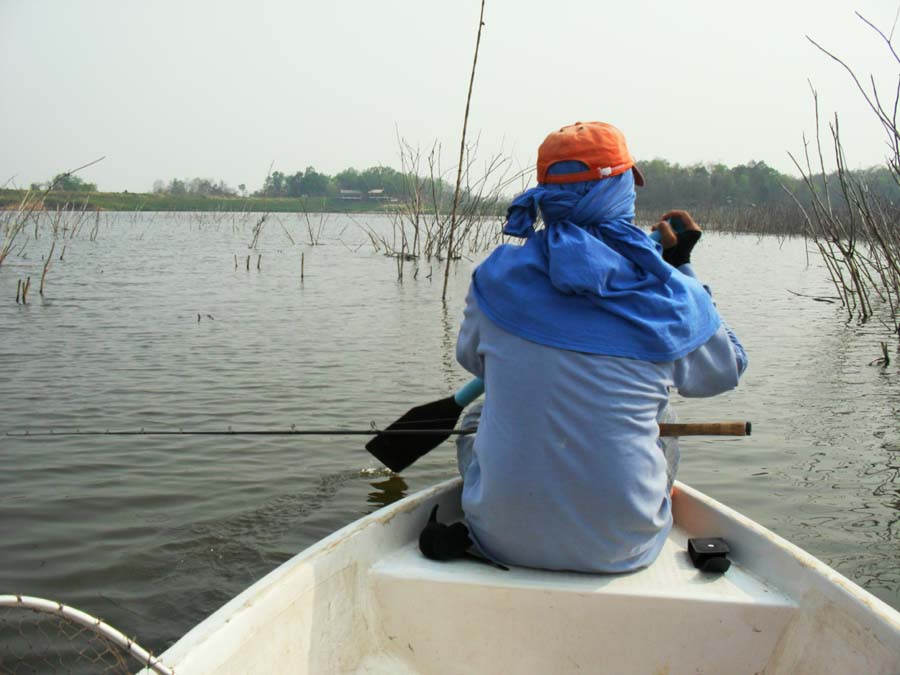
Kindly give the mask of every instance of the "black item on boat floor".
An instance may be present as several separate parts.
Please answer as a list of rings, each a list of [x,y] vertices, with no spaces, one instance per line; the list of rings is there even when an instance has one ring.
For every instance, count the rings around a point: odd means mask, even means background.
[[[723,573],[729,569],[731,562],[727,557],[730,548],[725,540],[718,538],[696,538],[688,540],[688,553],[695,567],[703,572],[717,574]]]
[[[432,560],[444,561],[463,558],[488,565],[504,571],[508,571],[508,567],[498,562],[489,559],[471,551],[474,542],[470,539],[467,526],[462,522],[457,522],[449,525],[438,522],[437,518],[438,504],[431,511],[427,524],[420,534],[419,539],[419,549],[425,557]]]
[[[435,505],[431,513],[427,524],[420,534],[419,541],[420,550],[426,558],[443,561],[465,557],[468,549],[472,546],[472,542],[468,535],[468,530],[465,524],[461,522],[454,523],[450,525],[439,523],[437,519],[438,505]]]

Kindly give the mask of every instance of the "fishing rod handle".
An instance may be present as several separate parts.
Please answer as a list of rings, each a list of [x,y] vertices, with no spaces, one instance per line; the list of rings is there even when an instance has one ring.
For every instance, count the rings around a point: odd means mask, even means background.
[[[714,436],[751,436],[751,421],[735,421],[730,422],[688,423],[659,423],[660,437],[707,435]]]

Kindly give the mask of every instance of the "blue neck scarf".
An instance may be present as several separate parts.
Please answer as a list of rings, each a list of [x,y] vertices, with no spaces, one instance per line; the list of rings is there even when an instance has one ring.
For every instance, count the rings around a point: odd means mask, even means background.
[[[523,246],[501,244],[473,273],[473,288],[480,307],[490,319],[508,331],[530,341],[569,350],[659,362],[678,359],[705,343],[718,330],[720,319],[710,297],[698,281],[675,270],[662,259],[660,246],[633,224],[635,195],[632,173],[628,172],[614,177],[584,183],[539,185],[518,196],[509,207],[505,234],[525,239]],[[536,231],[533,226],[539,209],[546,227]]]

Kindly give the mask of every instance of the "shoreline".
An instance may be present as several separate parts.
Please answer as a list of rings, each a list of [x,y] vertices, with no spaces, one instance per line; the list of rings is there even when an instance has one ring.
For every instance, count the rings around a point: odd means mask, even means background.
[[[403,208],[400,202],[378,202],[370,200],[347,200],[334,197],[280,198],[238,197],[212,197],[197,195],[174,196],[148,193],[80,192],[57,192],[50,192],[36,210],[46,210],[66,209],[92,211],[135,212],[227,212],[231,213],[254,212],[374,213],[384,214],[395,213]],[[0,190],[0,211],[14,211],[18,209],[28,190]]]

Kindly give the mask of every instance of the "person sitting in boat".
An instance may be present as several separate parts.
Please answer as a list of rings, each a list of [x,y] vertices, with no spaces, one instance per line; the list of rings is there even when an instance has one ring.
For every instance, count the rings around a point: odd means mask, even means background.
[[[707,290],[696,278],[690,263],[690,253],[702,231],[686,211],[665,212],[653,229],[659,232],[661,245],[634,225],[636,186],[644,183],[619,130],[602,122],[569,125],[549,135],[538,150],[538,185],[514,198],[503,233],[524,239],[524,245],[501,244],[473,273],[457,345],[457,360],[467,370],[485,381],[484,407],[466,415],[463,425],[478,426],[476,435],[459,437],[458,455],[463,484],[462,506],[471,537],[482,554],[497,562],[553,570],[616,573],[638,569],[654,562],[673,524],[670,490],[677,464],[677,447],[669,447],[668,459],[659,438],[658,422],[665,420],[671,386],[687,397],[713,396],[736,387],[748,361],[741,343],[720,317]],[[539,212],[545,227],[533,228]]]

